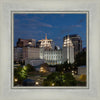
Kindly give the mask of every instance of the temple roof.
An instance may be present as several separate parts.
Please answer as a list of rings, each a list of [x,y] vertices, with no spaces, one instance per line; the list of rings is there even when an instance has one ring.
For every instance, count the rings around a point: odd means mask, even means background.
[[[73,46],[73,44],[69,36],[69,34],[66,39],[64,41],[63,47],[69,46]]]

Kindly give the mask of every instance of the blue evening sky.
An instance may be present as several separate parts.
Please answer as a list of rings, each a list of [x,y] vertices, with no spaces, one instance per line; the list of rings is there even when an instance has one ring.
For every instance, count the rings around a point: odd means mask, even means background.
[[[83,47],[86,47],[86,14],[14,14],[14,44],[16,47],[16,43],[18,40],[18,38],[27,39],[36,39],[36,41],[40,40],[45,38],[45,33],[47,33],[47,38],[50,39],[54,40],[56,46],[57,45],[61,47],[62,47],[63,41],[63,37],[67,35],[68,33],[71,34],[78,34],[82,39]]]

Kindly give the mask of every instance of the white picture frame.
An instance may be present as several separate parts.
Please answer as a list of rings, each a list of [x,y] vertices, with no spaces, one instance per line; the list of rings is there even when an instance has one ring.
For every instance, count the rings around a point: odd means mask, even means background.
[[[99,97],[100,92],[100,88],[99,83],[100,85],[100,79],[98,78],[99,74],[99,65],[100,67],[99,60],[100,59],[99,52],[99,28],[99,8],[100,10],[99,3],[100,3],[99,0],[91,1],[92,0],[85,1],[87,0],[81,1],[83,0],[76,0],[76,2],[73,0],[58,1],[54,0],[55,1],[49,1],[31,0],[27,1],[23,0],[17,1],[11,0],[5,1],[7,0],[1,0],[0,7],[0,17],[1,15],[0,22],[0,40],[1,44],[0,45],[1,49],[0,53],[1,57],[0,62],[1,62],[0,73],[0,81],[1,79],[0,86],[0,96],[2,99],[3,100],[9,100],[14,99],[12,100],[20,99],[39,100],[62,100],[60,99],[64,100],[68,99],[72,100],[76,99],[80,100],[90,100],[88,99],[96,100],[100,99],[100,95]],[[41,88],[31,89],[25,89],[15,88],[17,89],[11,88],[11,74],[12,76],[11,69],[11,63],[12,63],[11,59],[12,55],[11,50],[12,47],[11,40],[13,41],[11,37],[11,11],[88,11],[89,13],[89,25],[88,50],[88,59],[89,57],[88,63],[89,71],[88,69],[89,74],[88,78],[89,80],[89,84],[88,88],[82,88],[78,89],[70,88],[56,88],[50,89],[46,88],[40,89]]]

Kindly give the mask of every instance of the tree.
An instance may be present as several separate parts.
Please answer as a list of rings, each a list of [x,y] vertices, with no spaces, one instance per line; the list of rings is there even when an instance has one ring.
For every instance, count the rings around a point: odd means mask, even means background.
[[[61,65],[56,66],[56,71],[61,72],[71,72],[73,68],[73,64],[69,63],[66,61],[65,60],[64,64],[59,64]]]
[[[18,83],[20,83],[25,79],[27,78],[27,71],[22,67],[16,67],[18,68],[14,68],[14,79],[17,79],[18,81]]]
[[[67,72],[71,72],[72,70],[72,64],[70,62],[69,64],[67,60],[66,63],[65,61],[63,66],[67,69],[66,70]]]
[[[83,74],[79,77],[80,81],[86,82],[86,75],[83,75]]]
[[[28,64],[27,65],[23,67],[28,73],[34,71],[35,71],[35,69],[32,65]]]
[[[76,55],[75,62],[77,66],[86,65],[86,51],[83,51],[81,52]]]
[[[56,73],[53,73],[47,77],[48,78],[44,80],[43,83],[44,86],[76,86],[77,85],[77,81],[75,79],[71,74],[72,73],[63,73],[63,74],[59,72],[54,72]]]
[[[57,73],[58,72],[62,72],[64,70],[63,67],[64,69],[63,64],[60,65],[57,65],[56,68]]]

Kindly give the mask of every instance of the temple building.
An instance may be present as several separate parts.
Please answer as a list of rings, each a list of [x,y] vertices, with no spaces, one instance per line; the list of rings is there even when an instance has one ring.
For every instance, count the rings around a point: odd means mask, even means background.
[[[50,65],[54,65],[63,63],[62,62],[62,50],[61,49],[57,50],[58,49],[54,50],[56,49],[49,49],[49,50],[44,48],[40,48],[40,59],[44,59],[46,64],[47,63]]]
[[[64,63],[66,61],[68,61],[68,63],[74,63],[74,47],[72,42],[69,36],[69,34],[65,40],[64,40],[63,44],[63,48],[61,49],[49,49],[43,48],[45,47],[40,48],[40,59],[44,59],[46,63],[51,64],[49,65],[54,65]]]
[[[40,46],[40,59],[42,59],[46,62],[44,63],[48,63],[50,65],[54,65],[63,63],[61,62],[62,60],[61,61],[62,58],[62,50],[56,47],[55,49],[54,43],[52,39],[47,39],[47,35],[46,33],[45,39],[39,40],[40,43],[41,41]]]

